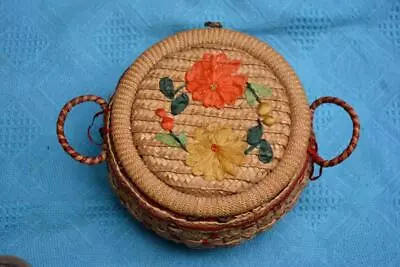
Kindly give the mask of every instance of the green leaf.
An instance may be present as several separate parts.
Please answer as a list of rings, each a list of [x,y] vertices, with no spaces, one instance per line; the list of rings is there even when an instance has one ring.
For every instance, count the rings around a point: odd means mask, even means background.
[[[245,155],[247,155],[251,153],[256,147],[257,146],[249,146],[244,152]]]
[[[263,86],[265,85],[257,84],[249,83],[249,84],[256,94],[260,97],[266,97],[271,96],[272,92],[272,89],[269,87]]]
[[[186,93],[182,93],[174,99],[173,100],[171,103],[171,112],[173,115],[177,115],[184,111],[187,106],[188,106],[189,102],[189,98],[187,94]]]
[[[258,125],[253,127],[248,130],[247,139],[247,143],[251,145],[252,146],[256,146],[260,143],[263,133],[263,127],[259,120],[258,123]]]
[[[260,141],[259,148],[259,153],[258,157],[260,161],[264,163],[268,163],[272,161],[273,157],[273,153],[271,145],[264,139]]]
[[[157,133],[155,137],[156,140],[173,147],[179,147],[180,145],[178,141],[169,133]],[[182,144],[183,145],[187,144],[186,143],[186,139],[187,139],[185,134],[181,134],[177,136],[176,136]]]
[[[169,77],[164,77],[160,79],[159,84],[160,91],[164,94],[167,98],[172,99],[174,98],[175,92],[173,82]]]
[[[180,140],[180,141],[182,145],[186,145],[187,140],[187,136],[185,134],[181,134],[176,137]]]
[[[247,86],[245,93],[245,96],[248,104],[251,106],[255,106],[257,102],[256,98],[252,92],[251,89],[250,90]]]

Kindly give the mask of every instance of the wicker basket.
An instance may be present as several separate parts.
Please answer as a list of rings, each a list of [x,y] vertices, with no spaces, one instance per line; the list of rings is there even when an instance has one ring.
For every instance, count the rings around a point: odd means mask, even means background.
[[[293,207],[307,182],[320,176],[322,168],[337,165],[349,156],[356,146],[359,136],[359,120],[353,109],[340,99],[329,97],[320,98],[309,106],[301,83],[288,63],[271,47],[255,38],[241,33],[216,27],[182,32],[165,39],[144,52],[123,75],[113,96],[109,103],[100,97],[89,95],[77,97],[68,102],[61,111],[57,124],[57,135],[64,150],[83,164],[97,164],[106,160],[109,168],[109,180],[124,205],[135,218],[162,237],[194,248],[228,246],[235,245],[270,227]],[[82,156],[68,144],[64,134],[64,122],[69,111],[76,105],[91,100],[100,105],[105,116],[103,132],[104,141],[102,153],[96,157]],[[312,128],[312,115],[315,108],[324,103],[332,103],[340,106],[348,112],[353,123],[353,135],[347,148],[337,157],[331,160],[325,160],[319,156]],[[320,174],[313,177],[313,164],[320,165]]]

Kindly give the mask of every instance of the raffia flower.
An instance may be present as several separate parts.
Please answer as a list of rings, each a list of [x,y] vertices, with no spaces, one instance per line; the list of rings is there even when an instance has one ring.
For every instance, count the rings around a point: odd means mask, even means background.
[[[227,56],[222,53],[217,55],[205,53],[202,59],[198,60],[186,74],[186,87],[189,92],[191,92],[193,100],[202,102],[205,107],[214,107],[221,108],[226,104],[233,104],[244,93],[247,81],[247,76],[240,74],[236,74],[240,66],[240,60],[229,60]]]
[[[245,160],[245,156],[244,151],[248,145],[245,142],[241,141],[241,137],[230,128],[216,128],[212,126],[207,129],[197,129],[194,137],[187,147],[189,154],[186,159],[186,164],[192,168],[192,173],[196,175],[204,175],[205,179],[210,180],[220,180],[224,179],[225,172],[234,176],[238,170],[238,165],[242,164]]]

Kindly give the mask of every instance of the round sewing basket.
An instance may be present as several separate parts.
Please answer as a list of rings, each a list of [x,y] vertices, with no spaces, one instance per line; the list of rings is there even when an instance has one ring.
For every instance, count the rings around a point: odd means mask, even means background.
[[[57,124],[57,135],[62,146],[74,159],[86,164],[96,164],[106,161],[109,169],[109,180],[122,203],[136,219],[162,237],[194,248],[232,246],[250,238],[271,226],[293,207],[306,184],[313,179],[313,167],[315,163],[322,168],[336,165],[348,157],[354,149],[359,137],[359,123],[357,115],[351,107],[340,99],[329,97],[320,98],[309,107],[306,95],[298,78],[284,58],[268,45],[253,37],[231,30],[213,27],[180,32],[156,44],[143,53],[123,74],[112,98],[108,101],[98,96],[88,95],[75,98],[68,102],[61,111]],[[331,160],[325,160],[319,156],[312,128],[312,117],[314,109],[325,103],[337,104],[348,112],[353,123],[353,135],[348,147],[337,157]],[[103,142],[101,154],[95,157],[82,156],[69,145],[64,134],[64,123],[69,111],[76,105],[88,101],[94,101],[100,105],[104,114]]]

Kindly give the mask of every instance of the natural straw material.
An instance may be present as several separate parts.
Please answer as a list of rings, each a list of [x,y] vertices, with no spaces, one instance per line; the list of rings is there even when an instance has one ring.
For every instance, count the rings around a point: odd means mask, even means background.
[[[308,181],[320,177],[323,167],[335,166],[350,156],[357,144],[360,132],[360,123],[357,115],[350,105],[336,97],[325,97],[318,99],[309,107],[299,80],[287,62],[269,46],[252,37],[236,32],[219,28],[213,29],[193,30],[179,33],[155,45],[141,55],[123,75],[110,104],[100,97],[89,95],[76,97],[68,102],[61,111],[57,123],[57,137],[64,150],[79,162],[91,165],[107,160],[110,182],[124,205],[139,221],[162,237],[196,248],[206,248],[235,245],[270,227],[294,205]],[[272,125],[264,125],[263,137],[269,141],[273,150],[273,160],[266,164],[258,160],[256,152],[251,152],[237,174],[218,181],[210,181],[193,174],[185,163],[187,152],[178,147],[169,147],[157,141],[155,135],[163,131],[155,111],[161,108],[168,110],[170,104],[161,93],[158,87],[159,79],[169,76],[177,87],[184,84],[185,72],[205,53],[223,53],[233,59],[240,60],[240,73],[246,75],[249,83],[257,83],[271,88],[272,94],[261,101],[272,108],[271,114],[276,122]],[[195,130],[215,123],[232,128],[245,142],[247,129],[255,125],[258,118],[255,108],[248,105],[242,96],[234,104],[221,109],[206,108],[192,99],[189,93],[189,106],[180,114],[174,117],[174,131],[187,134],[187,138],[193,138]],[[90,101],[100,105],[104,114],[104,127],[102,131],[104,139],[103,149],[97,157],[90,157],[82,155],[70,146],[64,132],[64,124],[68,114],[75,105]],[[349,115],[353,124],[353,135],[348,145],[341,154],[329,160],[323,159],[318,153],[318,146],[312,130],[312,119],[315,109],[324,104],[334,104],[343,108]],[[313,164],[320,165],[319,175],[313,176]]]
[[[147,167],[161,180],[176,190],[186,193],[199,196],[228,195],[244,191],[263,179],[267,179],[268,175],[279,163],[282,158],[289,139],[291,124],[289,100],[284,87],[267,66],[244,51],[215,44],[211,46],[203,44],[199,46],[193,46],[188,50],[179,51],[161,59],[146,76],[141,83],[134,102],[131,123],[133,136],[139,155],[143,157]],[[183,77],[197,59],[201,58],[205,52],[219,54],[222,51],[233,59],[241,59],[240,73],[246,75],[250,81],[272,89],[272,95],[261,100],[273,108],[272,115],[275,121],[273,125],[264,128],[264,135],[273,148],[274,158],[272,162],[265,164],[259,161],[256,150],[246,157],[246,163],[240,167],[240,172],[235,176],[226,177],[222,181],[208,180],[201,176],[192,175],[190,167],[185,164],[187,153],[180,149],[172,149],[153,138],[160,130],[159,119],[154,116],[154,111],[158,108],[169,110],[170,101],[161,94],[158,85],[161,76],[172,76],[177,87],[181,86]],[[220,109],[204,107],[200,102],[192,101],[185,111],[174,118],[175,122],[174,131],[187,134],[190,138],[194,137],[196,129],[204,128],[211,124],[217,124],[231,127],[235,132],[240,134],[242,141],[246,141],[247,130],[256,124],[258,118],[257,109],[249,105],[243,95],[235,104]]]
[[[167,209],[161,205],[156,203],[141,192],[134,183],[132,183],[120,164],[117,160],[111,135],[106,135],[105,139],[108,149],[108,166],[110,171],[109,178],[113,188],[119,197],[122,203],[130,212],[133,216],[147,227],[162,237],[178,243],[182,243],[193,248],[210,248],[224,246],[231,246],[236,245],[255,236],[257,234],[269,228],[294,206],[302,190],[308,182],[308,178],[312,173],[312,161],[306,156],[303,167],[299,171],[298,176],[294,177],[287,187],[276,195],[271,201],[264,203],[260,206],[237,215],[212,218],[201,218],[179,214]],[[105,115],[106,128],[110,127],[111,122],[108,114]]]
[[[253,209],[272,199],[287,186],[303,166],[307,151],[308,142],[311,131],[310,110],[308,106],[304,91],[297,77],[287,62],[269,46],[252,37],[233,31],[222,29],[203,29],[179,33],[153,46],[137,59],[131,67],[126,71],[119,84],[113,99],[110,130],[115,148],[116,156],[130,179],[144,194],[154,201],[168,209],[177,213],[198,217],[216,217],[236,215]],[[210,196],[191,194],[172,187],[167,184],[151,171],[144,158],[137,149],[138,145],[136,137],[132,130],[132,126],[138,126],[133,121],[139,109],[143,117],[144,109],[156,109],[152,104],[156,101],[149,99],[148,106],[144,100],[138,104],[137,97],[143,93],[152,81],[148,81],[149,74],[161,78],[165,73],[156,71],[159,64],[166,64],[166,58],[174,57],[178,53],[186,58],[193,59],[198,55],[198,50],[205,49],[215,46],[218,50],[241,51],[250,58],[250,62],[264,66],[281,87],[283,98],[287,97],[287,108],[281,118],[290,123],[289,136],[283,141],[285,149],[279,162],[267,175],[261,173],[257,183],[233,194],[223,195],[214,194]],[[184,74],[171,75],[174,79],[183,81]],[[142,126],[144,131],[150,123]],[[193,116],[194,120],[199,119]],[[246,125],[241,129],[246,129]]]

